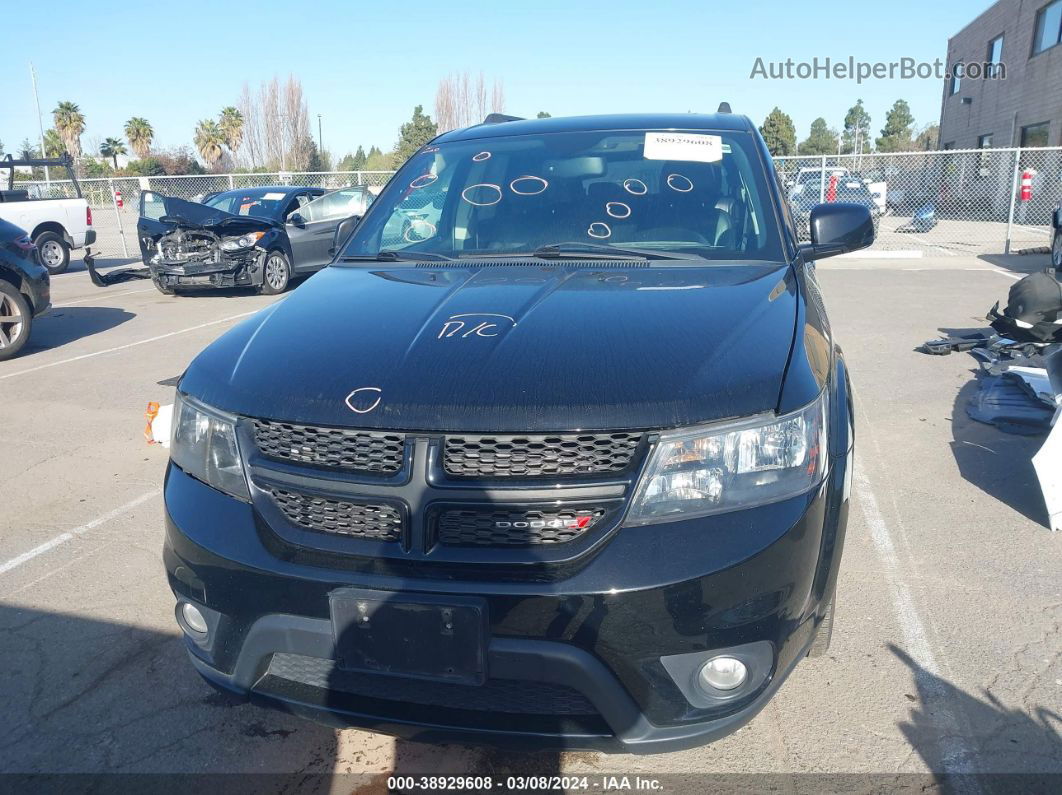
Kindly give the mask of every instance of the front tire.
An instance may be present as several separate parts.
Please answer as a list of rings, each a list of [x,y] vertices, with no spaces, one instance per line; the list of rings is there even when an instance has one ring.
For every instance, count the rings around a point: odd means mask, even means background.
[[[162,283],[161,280],[152,278],[152,281],[157,290],[164,295],[171,296],[176,295],[176,290],[172,287],[167,286]]]
[[[16,356],[29,338],[32,326],[32,312],[24,296],[9,282],[0,279],[0,360],[5,360]]]
[[[1056,272],[1062,272],[1062,229],[1056,229],[1054,235],[1051,254],[1052,264]]]
[[[37,236],[34,242],[38,250],[41,262],[51,275],[61,274],[67,270],[70,259],[70,247],[62,237],[56,232],[46,231]]]
[[[264,295],[275,295],[284,292],[290,283],[291,275],[291,267],[287,257],[281,250],[269,251],[264,264],[263,282],[259,289],[260,293]]]

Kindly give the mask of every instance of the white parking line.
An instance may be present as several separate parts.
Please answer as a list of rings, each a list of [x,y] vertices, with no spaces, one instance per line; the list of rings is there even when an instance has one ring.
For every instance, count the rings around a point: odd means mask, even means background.
[[[194,326],[111,348],[40,365],[11,373],[0,375],[0,380],[11,378],[49,368],[124,350],[141,345],[150,343],[215,325],[232,321],[255,314],[259,309],[250,311],[220,319],[207,322]]]
[[[1031,274],[1021,273],[1016,274],[1008,272],[1004,270],[996,268],[991,268],[992,271],[1008,278],[1015,280],[1020,280]]]
[[[155,489],[78,527],[63,533],[38,546],[7,561],[0,565],[0,576],[43,554],[64,544],[96,528],[129,511],[143,503],[161,494],[161,489]]]
[[[102,298],[109,298],[131,294],[156,291],[154,287],[152,288],[129,290],[113,293],[107,293],[96,296],[79,299],[58,304],[53,304],[53,309],[66,307],[91,301],[96,301]]]

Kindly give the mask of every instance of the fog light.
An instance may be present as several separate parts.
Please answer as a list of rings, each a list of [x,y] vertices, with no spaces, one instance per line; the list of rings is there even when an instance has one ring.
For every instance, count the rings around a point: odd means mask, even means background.
[[[702,687],[722,691],[729,691],[738,688],[746,681],[748,672],[746,665],[736,658],[727,656],[717,656],[704,664],[699,673],[699,681]]]
[[[186,627],[196,633],[204,635],[208,632],[209,628],[205,618],[202,613],[195,605],[186,602],[182,606],[181,613]]]

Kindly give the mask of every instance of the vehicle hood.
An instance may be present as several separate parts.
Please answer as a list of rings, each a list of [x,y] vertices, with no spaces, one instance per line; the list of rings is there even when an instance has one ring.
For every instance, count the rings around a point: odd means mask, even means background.
[[[320,272],[288,296],[229,331],[192,361],[179,389],[221,409],[248,416],[325,425],[403,430],[508,432],[669,428],[775,410],[793,340],[799,292],[791,268],[780,264],[589,269],[559,266],[367,268],[335,266]]]
[[[258,217],[236,215],[206,205],[156,193],[151,193],[152,203],[161,202],[162,208],[154,206],[152,212],[152,218],[171,228],[194,229],[207,229],[221,235],[238,235],[253,231],[266,231],[279,225],[273,220]]]

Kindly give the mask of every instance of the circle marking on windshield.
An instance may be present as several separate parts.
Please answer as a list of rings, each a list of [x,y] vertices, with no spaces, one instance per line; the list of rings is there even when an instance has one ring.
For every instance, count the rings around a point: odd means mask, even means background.
[[[601,222],[592,222],[587,231],[588,236],[599,239],[604,239],[611,236],[611,230],[607,223]]]
[[[426,173],[416,178],[410,182],[409,187],[412,189],[419,189],[427,186],[433,183],[438,179],[437,175]]]
[[[678,192],[687,193],[693,190],[694,186],[693,182],[687,177],[678,173],[668,175],[666,182],[670,188]],[[682,187],[676,185],[674,181],[681,181],[678,185],[682,185]]]
[[[471,159],[475,162],[480,162],[485,161],[490,159],[492,155],[489,151],[483,151],[474,155]]]
[[[631,216],[632,211],[629,205],[621,202],[613,202],[615,201],[606,203],[605,208],[607,214],[611,217],[618,219],[625,219]]]
[[[490,206],[496,204],[501,201],[503,194],[501,187],[495,184],[489,183],[479,183],[466,187],[461,193],[462,199],[473,206]],[[469,198],[468,193],[480,188],[484,189],[488,189],[497,193],[497,197],[490,201],[479,201]]]
[[[403,233],[403,239],[411,243],[421,242],[434,236],[437,231],[437,227],[424,219],[414,219]],[[410,236],[419,224],[431,230],[425,234],[416,233],[413,237]]]
[[[515,178],[511,181],[509,187],[514,194],[522,196],[532,196],[537,195],[545,191],[549,185],[548,181],[540,177],[531,175],[526,175]],[[517,183],[528,181],[542,185],[536,190],[521,190],[517,189]]]
[[[647,185],[639,179],[633,178],[628,178],[622,184],[624,190],[633,195],[645,195],[648,191]],[[640,186],[640,189],[636,190],[635,186]]]

